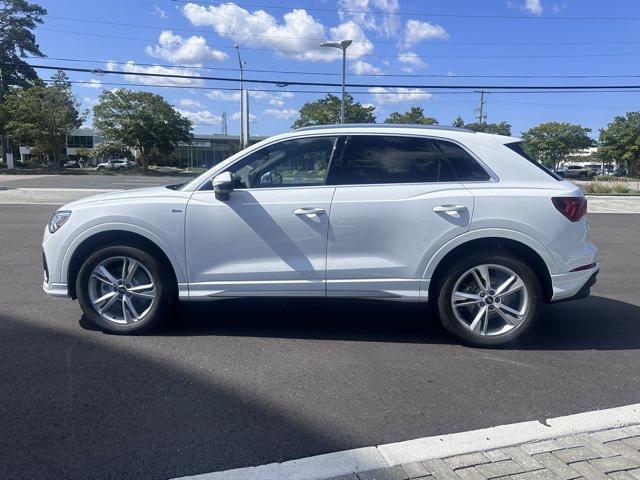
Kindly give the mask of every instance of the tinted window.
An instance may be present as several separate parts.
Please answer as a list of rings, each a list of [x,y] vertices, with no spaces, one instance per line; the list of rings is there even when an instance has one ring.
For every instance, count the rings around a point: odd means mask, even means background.
[[[344,157],[345,164],[349,166],[345,183],[356,184],[414,183],[423,182],[453,181],[454,177],[452,170],[443,158],[433,141],[429,139],[397,136],[350,136],[345,147]]]
[[[545,166],[540,162],[531,156],[523,149],[522,142],[516,142],[512,143],[506,144],[504,145],[509,148],[513,151],[533,164],[542,170],[550,176],[557,180],[563,180],[561,176],[558,175],[554,172]]]
[[[459,181],[486,181],[490,179],[489,175],[475,159],[470,154],[457,144],[450,142],[438,140],[438,145],[454,171]]]
[[[337,137],[319,137],[284,141],[267,146],[251,154],[240,162],[229,169],[234,175],[237,188],[268,188],[288,186],[301,186],[324,185],[330,161]]]

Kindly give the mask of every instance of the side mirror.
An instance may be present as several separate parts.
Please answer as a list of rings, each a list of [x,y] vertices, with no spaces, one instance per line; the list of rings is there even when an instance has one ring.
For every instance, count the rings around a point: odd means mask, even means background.
[[[214,177],[212,183],[214,190],[216,198],[219,200],[225,201],[229,200],[229,194],[233,191],[234,185],[233,173],[226,171]]]

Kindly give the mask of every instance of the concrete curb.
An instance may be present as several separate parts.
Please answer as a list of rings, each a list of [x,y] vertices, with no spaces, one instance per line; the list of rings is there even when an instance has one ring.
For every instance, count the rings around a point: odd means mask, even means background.
[[[290,461],[183,477],[178,480],[320,480],[352,473],[391,467],[412,462],[428,460],[550,439],[563,436],[640,424],[640,403],[626,406],[549,419],[542,423],[538,421],[530,421],[459,433],[417,439],[383,445],[360,448],[299,459]]]

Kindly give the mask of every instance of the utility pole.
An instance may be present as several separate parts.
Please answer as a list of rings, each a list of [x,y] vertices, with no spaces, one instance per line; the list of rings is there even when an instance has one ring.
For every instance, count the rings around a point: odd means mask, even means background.
[[[228,135],[227,115],[224,111],[221,115],[222,132],[224,135]]]
[[[241,126],[240,131],[240,149],[242,150],[248,146],[249,129],[248,114],[248,94],[244,87],[244,70],[245,62],[242,61],[239,49],[239,44],[235,44],[234,47],[236,49],[240,70],[240,97],[241,103],[240,122]]]
[[[475,91],[475,93],[480,93],[480,102],[478,108],[474,110],[477,114],[478,114],[476,118],[479,125],[485,123],[487,115],[486,116],[485,110],[485,106],[486,100],[485,102],[484,96],[486,92],[483,90],[478,90],[480,91]]]

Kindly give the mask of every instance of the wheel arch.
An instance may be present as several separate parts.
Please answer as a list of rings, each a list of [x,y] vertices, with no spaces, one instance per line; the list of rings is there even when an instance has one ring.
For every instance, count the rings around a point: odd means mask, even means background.
[[[82,265],[87,258],[99,248],[107,246],[129,246],[139,248],[155,256],[169,275],[173,290],[172,294],[173,298],[177,298],[178,292],[178,282],[175,267],[163,249],[155,242],[141,234],[127,230],[108,230],[95,233],[82,240],[73,251],[69,260],[67,271],[67,283],[69,296],[74,299],[77,297],[76,292],[76,281]]]
[[[437,290],[442,282],[444,275],[449,267],[460,258],[474,253],[491,250],[510,253],[526,262],[534,271],[540,282],[542,288],[544,301],[549,302],[553,294],[552,278],[548,263],[531,245],[515,239],[504,236],[491,236],[471,239],[457,244],[441,254],[437,262],[431,262],[427,269],[425,278],[429,278],[428,298],[433,299],[437,297]]]

